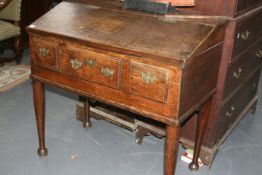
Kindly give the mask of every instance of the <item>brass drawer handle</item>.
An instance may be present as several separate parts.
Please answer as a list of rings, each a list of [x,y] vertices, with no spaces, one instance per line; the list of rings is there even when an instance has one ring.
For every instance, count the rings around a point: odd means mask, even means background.
[[[241,33],[240,36],[241,39],[245,41],[249,39],[251,33],[247,30],[246,31]]]
[[[104,76],[108,78],[108,77],[112,77],[114,74],[115,70],[111,69],[108,67],[103,67],[102,69],[101,67],[101,72]]]
[[[141,72],[141,77],[144,83],[149,84],[153,84],[157,81],[157,77],[155,75],[145,72]]]
[[[262,50],[260,48],[256,53],[257,58],[262,58]]]
[[[82,67],[82,63],[79,61],[77,60],[79,59],[71,59],[71,67],[74,69],[80,69]]]
[[[236,70],[233,74],[233,77],[236,79],[240,79],[242,71],[242,69],[240,67],[237,72]]]
[[[96,65],[96,61],[89,59],[85,59],[85,63],[90,67],[94,67]]]
[[[49,50],[47,48],[43,47],[39,48],[39,55],[42,57],[44,57],[48,55],[49,54]]]
[[[233,107],[232,105],[229,112],[228,110],[226,113],[226,117],[228,118],[231,118],[235,109],[234,105]]]

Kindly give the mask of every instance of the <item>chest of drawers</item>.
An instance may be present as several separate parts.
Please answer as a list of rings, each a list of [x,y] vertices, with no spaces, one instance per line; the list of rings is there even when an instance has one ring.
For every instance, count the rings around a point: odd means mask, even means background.
[[[165,175],[170,175],[174,173],[181,124],[193,115],[199,116],[200,127],[199,136],[196,140],[196,153],[192,166],[197,166],[197,159],[203,137],[203,133],[210,112],[211,99],[215,92],[218,71],[224,40],[224,26],[225,20],[221,18],[188,20],[184,19],[171,20],[163,17],[156,17],[130,13],[124,11],[111,10],[100,7],[63,2],[28,27],[30,42],[31,59],[34,100],[39,140],[39,146],[38,155],[43,156],[47,155],[47,150],[45,146],[44,111],[44,84],[48,84],[63,88],[77,93],[129,111],[162,123],[166,125],[166,138],[164,159],[165,163],[164,170]],[[180,34],[174,36],[174,32]]]
[[[221,63],[217,85],[217,91],[212,105],[211,120],[209,120],[208,127],[205,137],[202,150],[202,160],[207,164],[211,164],[212,161],[216,152],[229,134],[249,109],[255,107],[257,99],[257,87],[260,74],[261,64],[261,53],[262,45],[261,41],[262,29],[262,10],[261,1],[255,1],[250,0],[246,1],[226,1],[230,3],[234,2],[234,8],[232,10],[221,14],[229,16],[230,21],[227,26],[224,45],[222,62]],[[194,138],[193,134],[189,133],[195,126],[195,121],[192,120],[186,124],[182,131],[182,137],[181,141],[186,145],[193,145],[192,142]],[[215,15],[225,10],[223,6],[217,6],[221,8],[214,11],[213,7],[206,11],[202,11],[202,6],[199,0],[199,6],[188,10],[203,14]],[[221,5],[227,3],[223,1]],[[217,3],[221,1],[216,1]]]
[[[195,0],[195,4],[193,7],[183,9],[188,11],[191,13],[206,15],[215,15],[222,16],[235,17],[245,13],[261,5],[262,4],[261,0],[229,0],[231,1],[225,0]]]

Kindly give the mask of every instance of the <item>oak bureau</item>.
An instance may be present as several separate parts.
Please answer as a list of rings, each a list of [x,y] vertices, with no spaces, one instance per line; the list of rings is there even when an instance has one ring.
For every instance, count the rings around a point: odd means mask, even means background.
[[[63,2],[26,28],[30,37],[30,48],[34,101],[36,116],[39,141],[38,155],[47,156],[47,150],[45,144],[45,125],[44,84],[50,84],[76,93],[87,98],[91,98],[132,112],[165,124],[166,128],[166,136],[164,160],[164,175],[173,175],[175,169],[177,152],[180,135],[180,128],[182,123],[192,116],[198,116],[199,126],[195,143],[195,153],[193,161],[190,166],[193,170],[199,166],[197,160],[203,138],[213,96],[216,90],[216,84],[225,32],[225,19],[217,17],[209,18],[195,18],[175,19],[162,16],[150,16],[131,13],[127,13],[123,10],[112,10],[100,7],[67,2]],[[87,120],[89,113],[87,102],[85,106]]]

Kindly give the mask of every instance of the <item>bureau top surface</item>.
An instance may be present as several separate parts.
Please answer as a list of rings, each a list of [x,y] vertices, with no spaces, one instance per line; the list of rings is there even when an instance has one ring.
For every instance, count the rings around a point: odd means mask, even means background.
[[[131,52],[136,52],[165,57],[176,60],[185,60],[202,44],[207,37],[215,28],[219,26],[222,22],[218,20],[212,23],[198,22],[195,20],[180,20],[168,20],[164,17],[157,17],[131,13],[127,13],[123,10],[119,11],[100,7],[68,2],[62,2],[27,28],[29,32],[41,32],[54,35],[76,39],[103,46],[110,46],[110,47]]]

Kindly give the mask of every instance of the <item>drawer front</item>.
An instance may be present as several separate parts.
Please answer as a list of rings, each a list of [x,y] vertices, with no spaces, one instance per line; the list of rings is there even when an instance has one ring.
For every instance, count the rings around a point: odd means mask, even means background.
[[[168,89],[168,70],[154,66],[148,65],[141,63],[135,62],[131,62],[130,69],[130,80],[129,91],[134,94],[144,97],[152,99],[156,101],[162,102],[165,103],[166,101]]]
[[[220,115],[219,119],[220,119],[218,127],[217,138],[220,138],[224,133],[230,126],[238,117],[240,114],[245,108],[248,103],[255,97],[259,80],[260,71],[257,71],[239,90],[231,99],[224,104],[223,105],[220,111]]]
[[[233,91],[242,84],[242,83],[247,77],[251,73],[259,66],[261,65],[262,61],[262,39],[259,40],[259,41],[255,43],[252,47],[247,50],[242,54],[232,63],[228,69],[227,77],[226,79],[224,91],[224,98],[225,98]]]
[[[30,44],[32,49],[31,50],[31,51],[33,55],[33,59],[32,61],[37,64],[43,66],[52,68],[56,68],[58,65],[58,45],[57,43],[49,42],[50,41],[36,40],[32,39],[32,41]]]
[[[260,38],[260,37],[262,33],[262,24],[261,26],[262,20],[262,9],[260,12],[253,15],[238,23],[237,23],[235,36],[234,43],[233,51],[231,59],[235,59],[238,54],[245,49],[257,39]]]
[[[120,59],[99,54],[85,50],[76,49],[72,48],[68,48],[66,56],[67,55],[64,59],[60,60],[60,66],[62,71],[73,76],[86,80],[102,85],[117,89],[119,89],[119,81],[121,61]]]
[[[236,14],[240,14],[240,13],[249,9],[252,8],[258,7],[258,4],[261,3],[261,0],[238,0],[237,3],[238,3],[237,5],[237,9]]]

